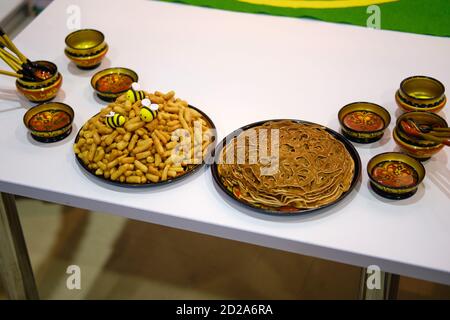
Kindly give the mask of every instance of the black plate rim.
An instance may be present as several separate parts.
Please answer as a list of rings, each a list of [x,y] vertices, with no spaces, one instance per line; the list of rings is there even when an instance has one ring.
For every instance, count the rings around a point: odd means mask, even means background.
[[[362,165],[360,156],[353,144],[343,135],[325,126],[315,123],[307,121],[295,119],[270,119],[252,123],[235,130],[224,138],[221,142],[216,144],[214,162],[211,166],[211,171],[215,184],[218,186],[222,193],[229,197],[235,203],[245,208],[268,215],[275,216],[297,216],[319,211],[334,205],[340,202],[350,194],[356,186],[361,176]],[[296,211],[280,211],[261,208],[253,206],[236,198],[233,193],[228,190],[222,183],[219,176],[217,165],[220,152],[225,145],[226,141],[232,137],[236,136],[236,134],[248,129],[272,121],[293,121],[297,123],[306,124],[317,125],[322,127],[335,138],[343,143],[355,162],[355,169],[353,178],[349,189],[345,192],[336,200],[330,203],[320,207],[300,210]]]
[[[189,176],[200,170],[208,161],[203,160],[203,162],[194,166],[193,169],[182,175],[162,182],[153,183],[137,184],[132,184],[117,182],[107,179],[102,176],[95,175],[95,172],[88,168],[78,156],[74,154],[77,161],[80,166],[88,173],[93,176],[100,181],[112,185],[124,188],[132,189],[136,189],[153,188],[166,185],[172,183],[180,181]],[[207,115],[201,110],[191,105],[187,105],[191,108],[195,110],[201,114],[208,121],[212,128],[210,129],[217,130],[215,125],[208,115]],[[84,125],[79,129],[79,130],[75,138],[74,144],[78,142],[80,132]],[[216,137],[215,135],[212,142],[214,147],[211,147],[211,150],[215,151],[216,143]],[[86,121],[87,122],[92,118],[99,114],[99,112]]]

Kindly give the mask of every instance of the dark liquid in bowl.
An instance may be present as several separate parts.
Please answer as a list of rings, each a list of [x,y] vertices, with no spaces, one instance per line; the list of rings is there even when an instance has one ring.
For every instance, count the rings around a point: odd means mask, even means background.
[[[372,170],[372,177],[380,184],[387,187],[392,187],[396,188],[405,187],[411,187],[417,184],[418,179],[418,175],[416,171],[410,166],[404,162],[396,161],[385,161],[376,165]]]
[[[29,122],[29,126],[32,130],[37,131],[54,131],[62,128],[69,124],[71,120],[71,118],[69,114],[61,110],[46,110],[41,112],[40,112],[35,115],[31,118]]]
[[[134,81],[130,76],[123,74],[109,74],[104,76],[103,76],[97,81],[96,85],[96,89],[101,92],[118,93],[129,89]]]
[[[360,110],[362,111],[355,111],[351,112],[344,117],[343,122],[347,127],[355,131],[362,132],[371,132],[375,131],[382,130],[384,126],[384,122],[382,118],[373,112]]]

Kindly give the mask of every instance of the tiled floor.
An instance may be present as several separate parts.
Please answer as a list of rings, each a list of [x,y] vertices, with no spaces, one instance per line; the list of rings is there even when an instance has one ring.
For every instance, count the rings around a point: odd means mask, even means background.
[[[93,212],[22,198],[17,201],[22,223],[41,297],[45,299],[356,299],[358,295],[360,268],[284,252],[131,220],[102,213]],[[399,299],[450,299],[450,287],[407,278],[401,278]],[[66,288],[67,267],[74,264],[81,267],[81,290],[70,290]]]

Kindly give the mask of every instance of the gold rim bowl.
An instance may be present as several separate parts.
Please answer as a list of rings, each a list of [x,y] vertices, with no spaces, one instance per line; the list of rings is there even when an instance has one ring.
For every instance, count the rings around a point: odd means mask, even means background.
[[[106,46],[104,34],[98,30],[92,29],[81,29],[76,31],[75,31],[66,36],[65,41],[66,47],[65,51],[74,56],[89,56],[94,55],[103,50],[104,47]]]
[[[393,131],[393,138],[395,142],[399,147],[401,151],[421,161],[425,161],[429,159],[444,148],[444,144],[438,144],[426,146],[422,146],[413,144],[400,137],[398,132],[400,128],[396,127]]]
[[[434,78],[426,76],[419,75],[406,78],[400,83],[400,87],[396,94],[396,101],[400,108],[406,111],[427,111],[438,112],[446,105],[445,87],[440,81]]]
[[[99,79],[106,75],[113,74],[121,74],[129,76],[133,79],[133,82],[138,82],[138,76],[136,72],[130,69],[121,67],[111,67],[113,68],[108,68],[100,71],[93,75],[91,79],[91,85],[94,90],[97,94],[99,98],[105,101],[114,101],[118,97],[130,89],[131,87],[126,89],[119,92],[106,92],[98,90],[96,84]]]
[[[380,139],[383,135],[385,130],[390,123],[391,119],[389,112],[384,108],[377,104],[369,102],[355,102],[346,105],[339,110],[338,115],[338,119],[340,123],[342,134],[352,141],[360,143],[369,143],[374,142]],[[372,113],[378,115],[383,121],[383,126],[381,129],[372,131],[361,131],[351,128],[344,123],[344,118],[349,114],[356,111],[363,111]]]
[[[412,112],[404,113],[397,118],[396,123],[397,133],[400,138],[406,142],[412,145],[417,146],[423,146],[425,147],[438,145],[439,143],[432,141],[426,140],[419,137],[415,137],[411,135],[404,131],[400,125],[401,121],[410,120],[414,121],[418,126],[425,125],[431,127],[439,128],[443,128],[447,127],[447,123],[445,119],[434,113],[430,112],[420,112],[414,111]]]
[[[57,94],[62,85],[63,79],[62,75],[58,72],[55,76],[53,82],[43,86],[44,85],[24,86],[19,80],[16,80],[16,87],[18,91],[26,97],[29,101],[34,102],[43,102],[48,101],[54,98]]]
[[[55,142],[63,139],[70,134],[74,117],[74,110],[68,105],[63,103],[57,102],[45,102],[47,103],[42,103],[31,108],[26,112],[23,118],[23,122],[25,126],[30,132],[32,137],[39,142],[43,142],[47,143],[51,142]],[[68,123],[62,127],[55,130],[46,131],[42,130],[38,130],[30,125],[30,122],[33,117],[39,113],[44,111],[63,111],[68,114],[70,119]]]
[[[39,60],[37,61],[33,61],[32,64],[43,67],[50,71],[53,75],[51,77],[45,80],[37,81],[32,81],[19,78],[18,78],[16,82],[18,82],[22,87],[31,88],[29,89],[44,88],[50,85],[55,82],[58,77],[60,76],[58,70],[57,65],[52,62],[43,60]]]
[[[105,45],[101,51],[100,51],[95,54],[84,56],[79,56],[73,55],[65,49],[65,54],[71,61],[75,63],[78,68],[83,69],[93,69],[99,66],[109,49],[108,45],[106,43]]]
[[[369,177],[372,188],[376,193],[384,197],[392,199],[404,199],[410,197],[416,193],[418,187],[425,177],[426,172],[424,166],[414,158],[402,153],[396,152],[385,152],[377,155],[370,159],[367,165],[367,173]],[[406,164],[415,171],[417,179],[413,185],[402,187],[389,186],[381,183],[373,176],[373,169],[381,163],[386,162],[395,162],[393,161]]]

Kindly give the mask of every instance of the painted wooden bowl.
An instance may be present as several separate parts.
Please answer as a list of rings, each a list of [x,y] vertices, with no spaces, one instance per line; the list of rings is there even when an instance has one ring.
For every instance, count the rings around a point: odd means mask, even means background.
[[[81,69],[93,69],[99,66],[108,51],[108,46],[106,42],[103,33],[97,30],[91,29],[82,29],[73,32],[68,35],[65,40],[66,46],[65,51],[65,55]]]
[[[62,84],[63,79],[62,75],[58,71],[57,67],[54,63],[47,61],[35,61],[34,64],[44,66],[49,72],[48,78],[40,81],[32,81],[21,79],[16,79],[16,86],[17,90],[25,96],[29,100],[33,102],[43,102],[48,101],[54,98],[57,94]]]
[[[33,107],[26,112],[23,118],[23,121],[25,125],[31,133],[32,138],[40,142],[49,143],[59,141],[63,139],[69,135],[72,129],[72,124],[74,117],[74,110],[67,104],[56,102],[50,102],[46,103],[43,103]]]
[[[426,76],[413,76],[403,80],[400,85],[400,87],[396,93],[395,97],[397,105],[404,111],[408,112],[411,111],[421,111],[438,112],[443,109],[446,103],[445,88],[443,84],[436,79]]]
[[[414,195],[417,191],[418,187],[425,177],[425,168],[419,161],[405,154],[396,152],[389,152],[385,153],[379,154],[369,160],[367,167],[367,171],[372,189],[378,194],[386,198],[399,200],[408,198]]]
[[[344,136],[346,136],[349,140],[360,143],[370,143],[379,140],[383,135],[391,120],[389,112],[384,108],[376,104],[368,102],[355,102],[342,107],[338,114],[338,118],[341,126],[341,130]]]
[[[91,85],[94,90],[97,94],[99,98],[103,100],[108,102],[113,101],[118,97],[130,89],[133,82],[138,82],[138,75],[132,70],[126,68],[118,67],[115,67],[102,70],[93,75],[91,79]]]

